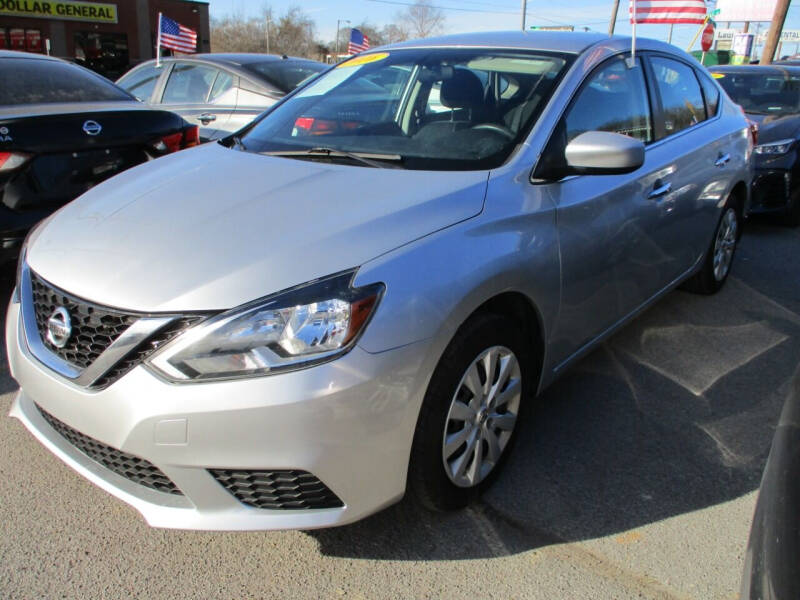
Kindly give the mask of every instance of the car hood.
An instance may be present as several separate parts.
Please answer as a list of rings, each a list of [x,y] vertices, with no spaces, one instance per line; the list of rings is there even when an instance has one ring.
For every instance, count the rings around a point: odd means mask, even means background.
[[[767,143],[777,141],[783,139],[789,139],[797,137],[800,127],[800,115],[783,115],[785,116],[754,114],[748,113],[747,117],[758,124],[758,143]]]
[[[130,169],[89,191],[57,212],[31,236],[26,258],[31,268],[54,285],[83,298],[108,306],[147,312],[226,309],[317,278],[358,266],[385,252],[477,214],[482,210],[488,177],[487,171],[439,172],[370,168],[263,156],[209,144]]]

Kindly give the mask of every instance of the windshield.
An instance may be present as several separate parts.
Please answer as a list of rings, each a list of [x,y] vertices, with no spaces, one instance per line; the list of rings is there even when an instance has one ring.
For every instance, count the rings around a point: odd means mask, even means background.
[[[313,61],[286,59],[244,64],[243,68],[253,73],[284,93],[290,92],[302,82],[327,68],[325,64]]]
[[[756,114],[795,114],[800,112],[800,76],[787,72],[776,72],[771,70],[767,72],[715,72],[714,76],[734,102],[742,106],[747,113]]]
[[[542,53],[478,49],[411,49],[360,55],[341,64],[313,82],[257,122],[241,139],[238,147],[252,152],[292,154],[291,158],[303,158],[302,151],[314,150],[314,160],[322,160],[319,150],[326,150],[325,160],[335,160],[348,164],[359,164],[341,153],[363,154],[374,158],[384,156],[409,169],[464,170],[493,168],[502,164],[525,135],[542,110],[567,64],[566,56]]]
[[[0,105],[19,105],[23,104],[118,101],[131,101],[133,98],[104,78],[78,66],[59,61],[32,59],[14,59],[0,59]]]

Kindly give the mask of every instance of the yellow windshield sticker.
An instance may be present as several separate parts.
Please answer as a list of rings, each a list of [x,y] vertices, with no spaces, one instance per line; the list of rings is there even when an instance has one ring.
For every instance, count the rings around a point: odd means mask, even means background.
[[[711,73],[712,77],[716,79],[721,79],[725,77],[726,76],[722,73]]]
[[[384,52],[382,53],[378,53],[368,54],[356,57],[339,64],[336,68],[354,67],[382,60],[388,57],[389,53]]]

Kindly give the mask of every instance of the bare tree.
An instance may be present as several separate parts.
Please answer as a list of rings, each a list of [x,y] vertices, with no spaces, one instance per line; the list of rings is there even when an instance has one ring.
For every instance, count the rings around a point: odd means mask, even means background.
[[[381,33],[385,44],[401,42],[409,39],[409,32],[402,23],[400,24],[388,24],[384,26]]]
[[[240,14],[230,15],[220,19],[213,19],[211,23],[211,47],[214,52],[250,52],[263,53],[267,52],[267,41],[269,38],[269,53],[274,54],[283,54],[320,59],[320,44],[317,40],[314,21],[298,7],[293,7],[277,18],[269,6],[265,6],[260,17],[246,18]]]
[[[420,38],[424,38],[439,34],[444,30],[445,17],[443,11],[422,0],[417,0],[414,4],[410,6],[396,15],[395,20],[397,25],[405,29],[409,38],[413,39]]]

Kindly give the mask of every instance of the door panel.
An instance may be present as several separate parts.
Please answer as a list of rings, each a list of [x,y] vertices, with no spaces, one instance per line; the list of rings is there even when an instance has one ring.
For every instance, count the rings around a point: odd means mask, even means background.
[[[213,139],[218,136],[218,127],[217,120],[227,120],[228,113],[216,113],[213,106],[208,106],[208,99],[220,71],[216,68],[205,65],[185,62],[179,62],[174,65],[164,88],[161,103],[164,108],[181,115],[185,120],[191,124],[199,126],[201,139],[205,141]]]

